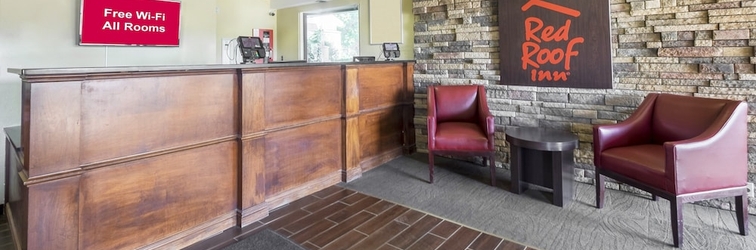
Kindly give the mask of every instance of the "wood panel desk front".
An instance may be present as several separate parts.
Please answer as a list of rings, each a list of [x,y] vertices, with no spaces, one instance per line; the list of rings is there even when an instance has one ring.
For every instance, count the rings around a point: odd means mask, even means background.
[[[22,120],[19,151],[9,150],[8,157],[17,157],[19,164],[12,164],[10,192],[18,196],[6,206],[17,245],[30,249],[129,249],[180,248],[214,235],[234,226],[243,227],[267,216],[269,210],[337,183],[358,178],[362,172],[414,149],[412,61],[375,63],[231,65],[101,68],[37,69],[9,69],[23,80]]]

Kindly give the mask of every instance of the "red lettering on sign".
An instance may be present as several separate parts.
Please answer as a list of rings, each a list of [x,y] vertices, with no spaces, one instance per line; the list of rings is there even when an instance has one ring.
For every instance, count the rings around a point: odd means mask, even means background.
[[[540,43],[542,40],[547,42],[554,41],[564,41],[568,40],[569,35],[569,31],[571,24],[571,20],[566,20],[565,25],[561,26],[554,34],[555,26],[547,26],[544,29],[543,21],[536,17],[528,17],[525,21],[525,39],[529,41],[533,40]],[[535,33],[541,31],[540,36]],[[535,27],[532,25],[535,24]]]
[[[535,41],[540,43],[541,41],[535,33],[535,32],[539,30],[543,27],[543,23],[541,19],[534,17],[529,17],[525,19],[525,40],[528,41]],[[534,29],[533,24],[537,24],[536,25]]]
[[[567,50],[565,58],[565,70],[570,70],[570,58],[578,55],[579,53],[578,51],[574,50],[574,46],[579,43],[583,43],[584,42],[584,38],[580,37],[578,37],[573,39],[569,42],[567,46]]]
[[[531,81],[567,81],[567,77],[571,68],[571,62],[572,58],[578,56],[580,52],[575,49],[575,45],[584,43],[585,39],[582,37],[575,37],[571,39],[569,34],[571,26],[572,20],[567,19],[563,25],[559,27],[544,24],[543,20],[537,17],[527,17],[524,22],[525,30],[525,41],[522,45],[522,69],[527,70],[532,67],[531,74]],[[580,15],[579,11],[562,6],[540,0],[529,0],[526,4],[522,6],[522,12],[526,11],[532,7],[536,6],[575,17]],[[568,40],[566,48],[543,48],[540,43],[549,42],[562,42]],[[564,72],[559,71],[537,70],[546,64],[555,65],[563,64]]]
[[[534,82],[537,78],[538,81],[548,80],[549,81],[566,81],[569,74],[568,72],[564,72],[552,71],[554,72],[546,71],[541,71],[534,69],[531,72],[531,78]]]

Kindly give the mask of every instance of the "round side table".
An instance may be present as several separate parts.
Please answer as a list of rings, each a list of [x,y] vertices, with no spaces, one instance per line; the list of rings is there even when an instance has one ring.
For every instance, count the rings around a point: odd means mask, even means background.
[[[553,190],[553,204],[562,207],[573,199],[574,151],[578,144],[578,137],[572,133],[541,128],[517,127],[509,127],[505,129],[506,140],[510,145],[510,155],[511,189],[513,193],[519,194],[527,187],[527,183],[536,185]]]

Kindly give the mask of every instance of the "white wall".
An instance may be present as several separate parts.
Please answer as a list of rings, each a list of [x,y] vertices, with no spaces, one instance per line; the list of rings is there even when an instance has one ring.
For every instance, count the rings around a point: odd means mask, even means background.
[[[221,37],[233,37],[250,34],[253,28],[275,28],[275,19],[267,14],[270,9],[269,0],[181,0],[181,14],[180,47],[153,47],[81,46],[77,45],[79,9],[80,0],[0,0],[0,60],[0,129],[6,127],[20,124],[21,112],[21,81],[17,75],[7,73],[8,68],[24,68],[125,66],[209,64],[220,63]],[[5,135],[1,132],[2,140],[0,144],[0,163],[4,170],[5,144]]]
[[[217,0],[218,9],[217,28],[217,43],[222,44],[221,38],[232,38],[240,36],[251,36],[254,29],[273,29],[274,46],[274,55],[277,55],[277,47],[278,41],[277,37],[278,31],[276,25],[276,17],[268,14],[271,11],[270,6],[270,0]],[[222,62],[222,47],[219,47],[216,54],[217,61]],[[274,59],[278,60],[278,56]]]

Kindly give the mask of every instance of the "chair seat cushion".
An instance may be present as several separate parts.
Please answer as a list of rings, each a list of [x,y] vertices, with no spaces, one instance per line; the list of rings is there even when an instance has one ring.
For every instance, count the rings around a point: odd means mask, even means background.
[[[476,124],[463,122],[443,122],[445,123],[438,123],[435,138],[435,150],[471,151],[484,151],[493,150],[488,148],[488,140],[485,134]]]
[[[601,168],[607,169],[638,181],[663,190],[672,191],[666,189],[665,168],[665,152],[662,145],[652,144],[645,144],[632,146],[612,148],[601,152]]]

